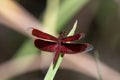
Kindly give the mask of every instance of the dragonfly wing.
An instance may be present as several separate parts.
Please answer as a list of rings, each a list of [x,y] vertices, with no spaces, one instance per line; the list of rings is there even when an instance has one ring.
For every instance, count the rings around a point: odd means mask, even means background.
[[[43,32],[34,28],[32,28],[32,35],[33,35],[40,38],[50,40],[57,41],[57,38],[53,36]]]
[[[50,52],[54,52],[56,48],[56,43],[54,42],[46,41],[39,39],[35,39],[34,43],[35,45],[38,49]]]
[[[91,50],[92,48],[92,46],[88,43],[77,44],[71,43],[62,43],[61,47],[60,51],[61,49],[61,52],[68,54],[73,54],[74,53],[86,51],[87,52]]]
[[[80,39],[84,37],[86,35],[83,33],[79,33],[81,34],[78,34],[71,36],[66,37],[62,39],[62,42],[72,41]]]

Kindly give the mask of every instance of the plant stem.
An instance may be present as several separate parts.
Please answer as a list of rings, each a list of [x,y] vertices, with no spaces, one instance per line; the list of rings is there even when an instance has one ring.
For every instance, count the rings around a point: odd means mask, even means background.
[[[98,80],[102,80],[102,77],[100,72],[99,59],[99,55],[98,51],[95,51],[94,57],[95,55],[96,64],[98,75]]]

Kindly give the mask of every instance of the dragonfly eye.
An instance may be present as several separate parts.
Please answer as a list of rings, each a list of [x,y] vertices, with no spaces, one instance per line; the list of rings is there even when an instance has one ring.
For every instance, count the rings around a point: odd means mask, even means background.
[[[60,36],[65,37],[65,32],[60,32]]]
[[[64,33],[66,32],[60,32],[59,35],[58,39],[60,40],[65,37]]]

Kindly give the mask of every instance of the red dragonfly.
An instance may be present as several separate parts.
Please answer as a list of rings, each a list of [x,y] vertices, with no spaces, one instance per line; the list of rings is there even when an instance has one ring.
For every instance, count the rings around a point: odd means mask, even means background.
[[[38,49],[50,52],[55,52],[55,55],[53,60],[53,64],[55,64],[58,58],[59,53],[61,52],[63,54],[74,54],[78,52],[82,52],[88,50],[86,51],[91,50],[91,45],[88,43],[81,43],[83,44],[75,43],[68,43],[66,42],[73,41],[74,41],[82,38],[84,34],[83,33],[77,34],[76,34],[72,36],[65,37],[64,34],[66,33],[60,33],[59,37],[57,38],[53,36],[48,34],[49,33],[45,33],[37,29],[33,28],[32,29],[32,35],[34,35],[34,36],[39,38],[37,39],[35,39],[34,42],[35,45]]]

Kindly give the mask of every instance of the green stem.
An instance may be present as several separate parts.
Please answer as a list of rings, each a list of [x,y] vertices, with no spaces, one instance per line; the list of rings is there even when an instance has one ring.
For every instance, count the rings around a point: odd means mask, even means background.
[[[57,21],[58,17],[59,9],[60,0],[47,0],[47,4],[46,9],[44,13],[43,22],[44,27],[45,25],[46,32],[50,33],[52,35],[56,35],[56,29]]]
[[[102,80],[102,77],[100,72],[99,63],[99,55],[98,51],[95,51],[94,57],[95,55],[96,64],[98,75],[98,80]]]
[[[51,64],[47,73],[44,79],[45,80],[53,80],[58,69],[62,61],[63,57],[60,52],[58,59],[58,60],[55,65],[52,63]]]

